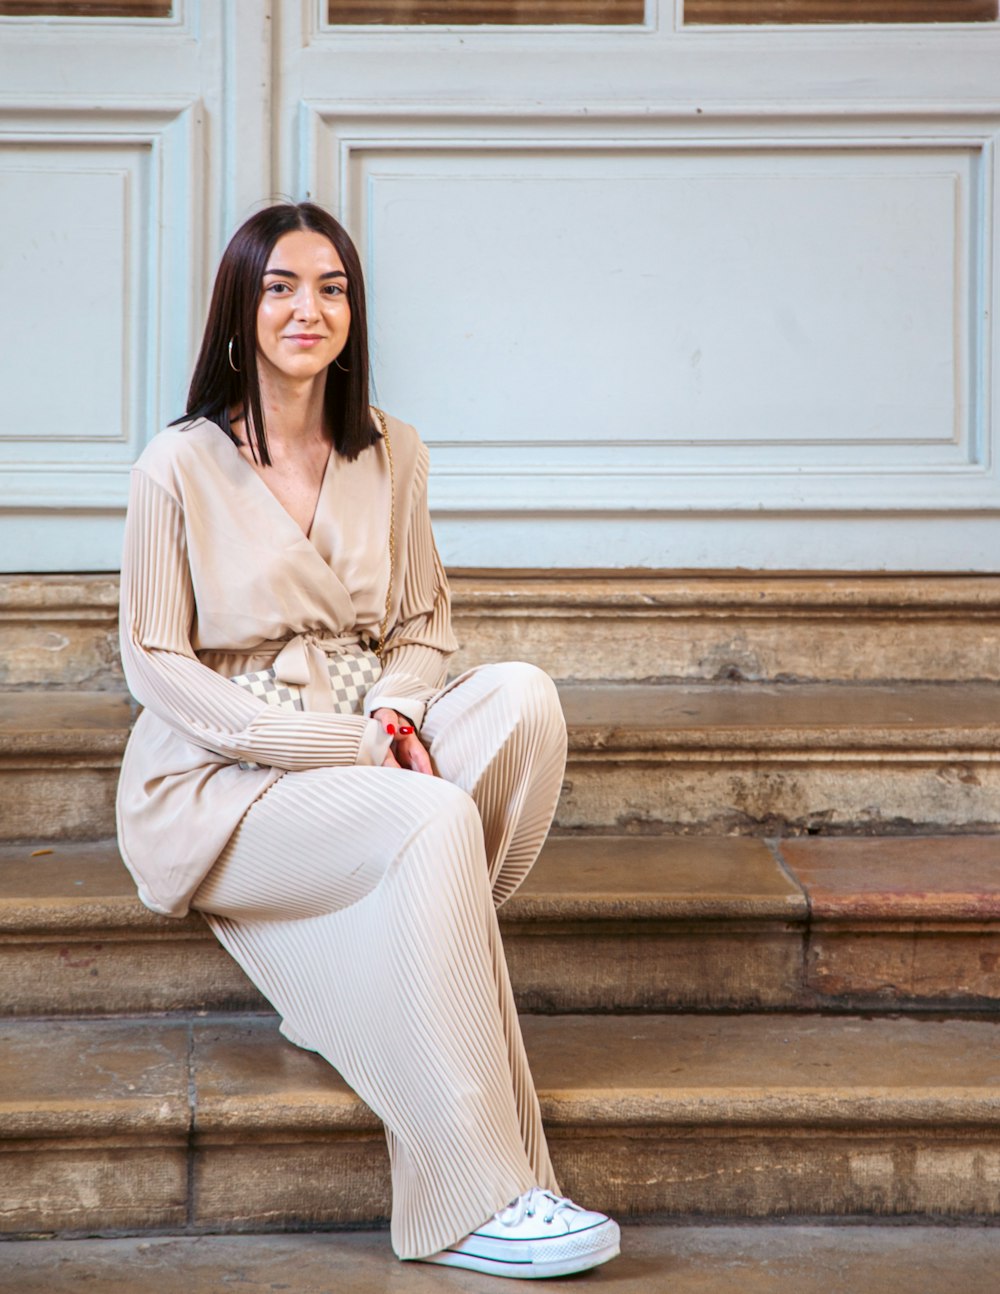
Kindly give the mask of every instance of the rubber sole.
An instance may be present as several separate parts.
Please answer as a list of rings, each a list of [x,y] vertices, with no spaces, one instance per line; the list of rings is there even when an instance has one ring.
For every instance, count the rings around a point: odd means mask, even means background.
[[[620,1241],[616,1241],[602,1248],[589,1253],[543,1262],[524,1260],[503,1260],[455,1250],[446,1250],[415,1261],[462,1268],[496,1276],[518,1279],[543,1279],[571,1275],[604,1264],[620,1254]]]

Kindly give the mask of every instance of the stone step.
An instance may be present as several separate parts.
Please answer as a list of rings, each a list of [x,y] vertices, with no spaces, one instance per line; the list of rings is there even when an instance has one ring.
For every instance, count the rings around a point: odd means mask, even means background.
[[[1000,691],[982,684],[922,685],[637,685],[574,685],[561,689],[570,730],[570,758],[556,822],[563,829],[773,834],[836,831],[906,834],[937,829],[985,829],[1000,820]]]
[[[552,837],[524,887],[500,911],[505,946],[519,1007],[535,1012],[711,1010],[728,1009],[983,1008],[1000,1002],[1000,840],[997,836],[762,840],[744,837],[598,837]],[[266,1008],[263,1000],[196,914],[177,922],[143,908],[113,843],[54,842],[48,846],[0,845],[0,1015],[101,1014]]]
[[[527,659],[559,679],[860,681],[877,680],[971,681],[1000,679],[1000,577],[947,575],[676,573],[651,571],[595,572],[457,571],[452,573],[454,622],[462,647],[455,670],[492,660]],[[7,575],[0,578],[0,687],[122,688],[117,648],[118,581],[115,575]]]
[[[505,947],[520,1008],[537,1011],[659,1010],[680,1006],[776,1006],[802,1002],[807,897],[784,873],[766,843],[754,838],[551,838],[529,880],[501,911]],[[114,843],[54,843],[38,854],[31,846],[0,846],[0,1015],[146,1012],[199,1009],[263,1009],[266,1004],[195,913],[181,921],[160,917],[141,906]]]
[[[1000,1212],[1000,1060],[996,1021],[767,1015],[528,1016],[521,1021],[560,1184],[565,1193],[627,1220],[650,1215],[723,1218],[847,1216],[996,1219]],[[382,1223],[388,1211],[387,1154],[378,1121],[321,1059],[283,1042],[272,1019],[247,1017],[179,1020],[9,1021],[0,1025],[0,1174],[6,1188],[0,1227],[6,1235],[176,1228],[243,1231]]]
[[[1000,822],[1000,691],[990,685],[622,685],[568,684],[560,688],[570,732],[569,764],[556,821],[562,830],[649,831],[772,834],[838,830],[898,834],[945,829],[986,830]],[[114,788],[131,712],[127,698],[114,692],[6,692],[0,720],[0,839],[94,839],[114,832]]]
[[[633,1225],[623,1228],[621,1257],[588,1275],[584,1289],[613,1289],[616,1294],[854,1294],[994,1294],[1000,1262],[1000,1229],[980,1226],[843,1224],[822,1226],[785,1223],[744,1225]],[[104,1294],[162,1294],[175,1288],[190,1294],[219,1294],[235,1281],[245,1294],[295,1289],[293,1294],[442,1294],[491,1294],[505,1288],[475,1273],[420,1264],[401,1265],[393,1257],[385,1230],[296,1235],[203,1235],[38,1241],[7,1244],[0,1267],[0,1294],[79,1294],[80,1287]],[[554,1289],[581,1288],[574,1282]]]
[[[832,838],[791,839],[780,842],[780,860],[806,896],[809,908],[803,979],[806,1002],[885,1008],[908,1004],[994,1005],[1000,1000],[1000,842],[996,835],[862,839]]]

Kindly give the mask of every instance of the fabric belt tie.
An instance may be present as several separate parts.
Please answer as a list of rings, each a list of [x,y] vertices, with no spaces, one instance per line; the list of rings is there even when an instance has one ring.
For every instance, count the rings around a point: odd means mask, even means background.
[[[364,645],[360,635],[326,635],[304,631],[288,640],[262,643],[257,650],[264,651],[274,648],[278,653],[273,663],[276,678],[285,683],[302,688],[306,710],[333,712],[334,706],[327,660],[327,655],[348,654],[347,649]]]

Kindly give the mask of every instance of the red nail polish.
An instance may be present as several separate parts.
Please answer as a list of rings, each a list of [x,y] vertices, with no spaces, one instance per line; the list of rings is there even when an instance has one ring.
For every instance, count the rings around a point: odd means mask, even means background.
[[[385,725],[385,730],[390,736],[394,735],[396,730],[395,727],[391,722]]]
[[[399,727],[399,735],[403,736],[407,735],[411,735],[414,733],[414,729],[412,726],[404,725]]]

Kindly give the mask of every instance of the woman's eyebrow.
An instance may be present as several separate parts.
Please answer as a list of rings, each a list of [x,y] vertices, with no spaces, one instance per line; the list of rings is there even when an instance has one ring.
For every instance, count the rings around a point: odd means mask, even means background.
[[[299,276],[294,272],[279,268],[267,268],[264,272],[264,276],[271,275],[279,276],[291,279],[297,279]],[[319,276],[320,279],[341,278],[347,279],[346,271],[329,271]]]

